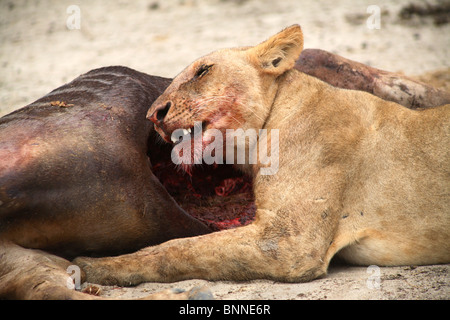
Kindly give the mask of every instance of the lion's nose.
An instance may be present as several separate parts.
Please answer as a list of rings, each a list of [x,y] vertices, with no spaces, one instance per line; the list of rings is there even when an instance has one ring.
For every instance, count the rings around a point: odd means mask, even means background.
[[[149,115],[147,118],[154,123],[157,124],[157,125],[162,123],[169,110],[172,104],[170,101],[165,104],[162,104],[156,107],[156,108],[152,115]]]

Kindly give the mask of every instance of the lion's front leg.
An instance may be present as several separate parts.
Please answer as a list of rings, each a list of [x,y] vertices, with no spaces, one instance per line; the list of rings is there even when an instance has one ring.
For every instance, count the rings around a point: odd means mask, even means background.
[[[68,299],[72,300],[85,299],[98,299],[98,297],[77,291],[72,288],[72,280],[76,280],[76,277],[82,275],[76,273],[76,270],[67,268],[72,265],[69,261],[51,254],[39,250],[23,248],[13,243],[0,239],[0,299],[20,299],[27,300]],[[74,278],[70,277],[75,270]]]
[[[196,237],[172,240],[157,246],[146,248],[134,253],[116,257],[100,258],[78,258],[73,262],[84,270],[87,276],[87,281],[109,285],[113,284],[125,286],[135,285],[142,282],[172,282],[195,278],[210,280],[234,280],[267,279],[294,282],[310,280],[326,273],[322,260],[309,253],[313,248],[307,249],[301,245],[298,237],[289,232],[285,234],[278,231],[284,229],[278,225],[274,226],[272,219],[258,219],[252,224],[247,226]]]

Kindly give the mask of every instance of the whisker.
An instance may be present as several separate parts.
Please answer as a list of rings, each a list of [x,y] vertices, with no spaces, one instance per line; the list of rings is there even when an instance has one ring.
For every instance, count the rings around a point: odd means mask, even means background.
[[[211,109],[215,107],[211,105],[211,102],[217,102],[222,103],[224,102],[233,103],[235,100],[233,96],[225,95],[214,95],[210,96],[198,99],[195,102],[192,106],[194,116],[196,116],[200,115],[204,112],[209,111],[215,111]],[[241,126],[244,125],[240,121],[231,115],[228,115]]]
[[[242,123],[236,119],[236,118],[231,115],[229,116],[231,117],[242,126]]]

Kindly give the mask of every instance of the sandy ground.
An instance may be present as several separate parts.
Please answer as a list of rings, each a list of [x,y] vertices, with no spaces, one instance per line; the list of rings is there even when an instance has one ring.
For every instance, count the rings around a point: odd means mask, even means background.
[[[34,101],[53,89],[94,68],[111,65],[125,65],[150,74],[173,77],[196,58],[219,48],[256,44],[285,27],[295,23],[302,25],[305,36],[305,48],[320,48],[375,67],[392,71],[400,71],[408,75],[417,76],[444,69],[442,84],[448,87],[450,62],[450,24],[435,25],[433,18],[414,17],[408,21],[400,19],[398,13],[410,0],[381,1],[376,0],[348,1],[344,0],[326,1],[212,0],[81,1],[63,0],[51,1],[0,0],[0,116]],[[328,277],[305,284],[285,284],[263,281],[240,283],[193,280],[172,284],[143,284],[135,288],[102,287],[104,296],[128,298],[141,296],[166,288],[190,288],[197,285],[208,284],[216,299],[450,299],[450,265],[439,266],[383,268],[379,270],[380,287],[376,289],[366,283],[373,275],[364,267],[337,266],[331,268]],[[369,5],[376,5],[380,10],[380,29],[369,29],[366,21],[375,22],[373,12],[367,13]],[[77,29],[77,11],[81,20]]]
[[[107,286],[101,287],[103,297],[126,299],[142,298],[152,293],[167,289],[180,289],[189,290],[197,286],[207,286],[212,293],[214,298],[220,300],[348,300],[400,300],[419,299],[423,300],[450,299],[449,279],[450,265],[438,265],[434,266],[411,266],[379,268],[378,272],[366,267],[342,266],[335,266],[330,268],[328,277],[307,283],[292,284],[261,280],[245,282],[211,282],[203,280],[190,280],[167,284],[153,283],[145,283],[133,288],[127,288]],[[89,285],[84,283],[82,289]]]

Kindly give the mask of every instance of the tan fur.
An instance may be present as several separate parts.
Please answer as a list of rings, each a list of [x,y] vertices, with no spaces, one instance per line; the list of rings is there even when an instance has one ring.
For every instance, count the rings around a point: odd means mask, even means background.
[[[337,253],[350,262],[365,265],[407,265],[450,263],[450,105],[420,111],[408,109],[392,102],[387,102],[368,93],[335,88],[315,78],[291,69],[302,49],[303,39],[300,26],[291,26],[256,47],[221,50],[199,59],[181,73],[151,107],[148,116],[165,139],[170,142],[170,134],[177,128],[190,128],[196,120],[208,124],[204,129],[250,128],[279,129],[279,171],[273,175],[260,175],[261,163],[241,166],[253,174],[257,210],[255,222],[244,227],[191,238],[177,239],[124,256],[96,259],[80,258],[74,261],[85,269],[89,281],[127,285],[147,281],[174,281],[192,278],[240,280],[261,278],[293,282],[310,280],[325,275],[330,260]],[[200,73],[202,66],[210,66],[207,72]]]
[[[68,284],[74,282],[74,277],[70,277],[69,267],[74,267],[69,261],[60,257],[35,249],[26,249],[11,242],[0,240],[0,296],[4,299],[45,300],[104,300],[109,298],[100,297],[92,294],[88,291],[81,292],[70,288]],[[188,291],[178,291],[170,289],[144,296],[141,300],[176,300],[199,299],[211,299],[211,293],[205,287],[196,287]],[[83,280],[85,275],[81,275]]]

